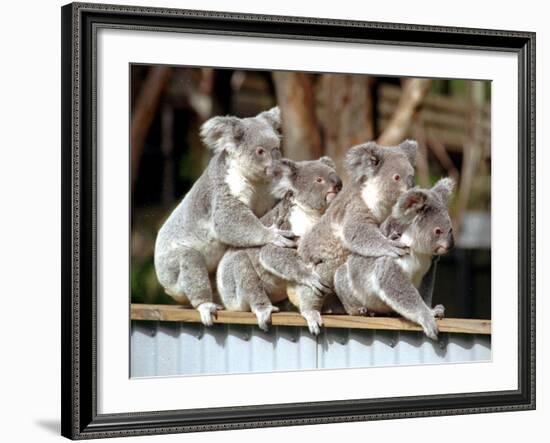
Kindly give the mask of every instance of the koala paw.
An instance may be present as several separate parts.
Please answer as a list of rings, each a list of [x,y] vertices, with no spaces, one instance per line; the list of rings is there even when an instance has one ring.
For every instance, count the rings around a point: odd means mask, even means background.
[[[272,305],[259,308],[252,309],[257,318],[259,328],[267,332],[271,323],[271,314],[275,312],[279,312],[279,308]]]
[[[297,246],[297,237],[292,231],[280,230],[273,225],[269,228],[274,234],[272,242],[275,246],[287,248],[292,248]]]
[[[317,336],[320,332],[320,328],[323,324],[323,320],[319,311],[309,310],[310,311],[305,311],[301,313],[307,322],[310,333]]]
[[[213,319],[217,317],[217,311],[224,308],[212,302],[206,302],[198,306],[197,309],[199,312],[201,318],[201,322],[206,326],[213,326]]]
[[[425,334],[431,339],[435,341],[437,340],[438,336],[438,327],[435,318],[432,316],[428,316],[430,317],[425,318],[421,325],[423,329]]]
[[[390,242],[390,256],[393,257],[401,257],[410,253],[410,251],[409,247],[404,244],[400,241],[398,241],[394,240]]]
[[[373,316],[374,314],[365,307],[362,307],[358,309],[358,315],[361,316]]]
[[[435,318],[444,318],[445,312],[445,308],[443,305],[439,304],[438,303],[432,310],[433,314]]]
[[[322,281],[320,275],[313,271],[310,278],[306,284],[317,294],[323,295],[331,293],[332,289]]]

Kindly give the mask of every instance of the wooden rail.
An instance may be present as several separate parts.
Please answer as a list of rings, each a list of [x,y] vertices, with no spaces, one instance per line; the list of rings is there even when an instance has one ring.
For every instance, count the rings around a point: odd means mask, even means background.
[[[414,331],[422,330],[419,326],[405,319],[396,317],[366,317],[342,315],[323,315],[324,327],[331,328],[368,329]],[[200,323],[200,315],[196,310],[175,305],[131,304],[131,320],[183,322]],[[485,320],[452,318],[438,319],[439,330],[443,332],[473,334],[491,334],[491,320]],[[217,317],[214,322],[220,324],[234,324],[253,325],[257,324],[255,315],[249,312],[241,312],[219,311]],[[280,312],[272,315],[272,324],[278,326],[307,326],[305,320],[297,312]]]

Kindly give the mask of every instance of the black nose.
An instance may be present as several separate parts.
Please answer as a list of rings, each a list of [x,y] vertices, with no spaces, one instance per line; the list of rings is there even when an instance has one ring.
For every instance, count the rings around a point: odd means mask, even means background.
[[[448,236],[447,242],[448,244],[448,248],[449,250],[453,248],[454,248],[455,244],[454,237],[452,232],[450,232]]]
[[[337,176],[332,176],[331,178],[331,182],[332,182],[335,189],[339,191],[342,189],[342,180]]]

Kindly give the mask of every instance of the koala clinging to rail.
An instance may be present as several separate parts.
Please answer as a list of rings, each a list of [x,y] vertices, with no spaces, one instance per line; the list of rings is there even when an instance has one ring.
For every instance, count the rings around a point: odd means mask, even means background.
[[[217,273],[217,287],[220,298],[225,308],[234,311],[252,311],[257,317],[259,327],[264,330],[268,329],[272,312],[279,311],[273,304],[287,298],[287,286],[288,282],[303,284],[316,292],[326,290],[320,282],[311,265],[307,266],[299,258],[295,249],[283,248],[274,244],[270,244],[262,247],[228,250],[220,262]],[[309,231],[320,218],[342,187],[342,182],[336,173],[334,164],[330,158],[324,156],[320,160],[295,162],[285,159],[280,162],[283,176],[278,187],[288,189],[287,193],[277,205],[261,219],[264,225],[273,225],[280,229],[291,231],[298,236],[302,236]]]
[[[399,196],[414,185],[414,167],[417,148],[416,142],[408,140],[395,147],[381,147],[374,142],[370,142],[353,147],[346,153],[345,164],[351,180],[338,195],[320,220],[299,242],[298,253],[304,262],[312,265],[324,284],[332,289],[334,274],[352,252],[366,256],[379,256],[400,257],[408,251],[404,243],[386,238],[379,229],[379,225],[388,215]],[[297,306],[313,334],[318,334],[322,325],[320,311],[325,299],[319,292],[314,292],[310,287],[299,285],[289,290],[289,298],[293,304]]]
[[[448,202],[454,188],[454,181],[449,178],[439,180],[430,190],[415,188],[410,190],[400,197],[391,214],[381,226],[381,231],[390,238],[397,238],[409,248],[409,254],[398,258],[386,257],[365,257],[355,254],[350,255],[345,264],[337,270],[334,280],[335,290],[347,313],[351,315],[365,314],[370,311],[376,313],[389,313],[394,311],[421,326],[428,337],[437,339],[438,330],[435,318],[444,316],[444,307],[440,304],[431,309],[433,287],[435,276],[436,258],[448,252],[454,245],[451,221],[448,212]]]
[[[280,160],[280,112],[278,108],[273,108],[254,117],[241,119],[233,116],[213,117],[201,126],[201,135],[205,145],[213,151],[214,155],[206,169],[183,199],[173,211],[160,229],[156,241],[154,258],[157,278],[167,293],[180,303],[189,303],[200,312],[202,323],[210,325],[218,307],[213,301],[213,295],[209,276],[216,268],[228,246],[249,247],[272,244],[284,247],[295,246],[292,233],[262,224],[259,218],[272,208],[276,200],[272,192],[274,173]]]

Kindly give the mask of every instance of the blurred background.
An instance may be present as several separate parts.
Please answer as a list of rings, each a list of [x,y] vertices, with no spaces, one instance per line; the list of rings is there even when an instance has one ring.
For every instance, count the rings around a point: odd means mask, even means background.
[[[491,195],[491,85],[489,81],[378,77],[363,75],[328,74],[138,65],[131,65],[131,72],[131,295],[133,303],[174,303],[158,284],[153,265],[153,250],[156,233],[165,219],[201,174],[210,159],[210,153],[202,144],[198,135],[199,126],[211,116],[230,114],[240,117],[252,116],[275,105],[281,106],[283,120],[283,155],[295,160],[314,159],[327,154],[335,160],[340,176],[346,181],[342,161],[348,147],[373,139],[383,145],[396,145],[406,138],[414,138],[419,144],[416,172],[417,184],[426,188],[445,175],[458,179],[458,187],[450,209],[458,247],[440,260],[434,293],[434,303],[444,303],[448,317],[491,318],[491,241],[490,218]]]

